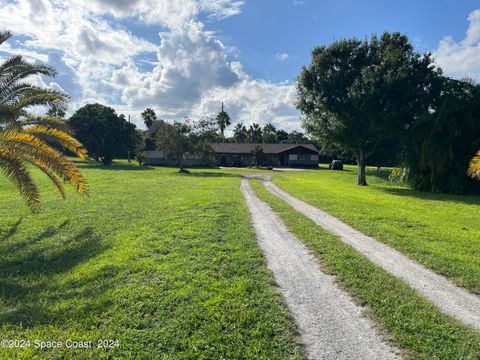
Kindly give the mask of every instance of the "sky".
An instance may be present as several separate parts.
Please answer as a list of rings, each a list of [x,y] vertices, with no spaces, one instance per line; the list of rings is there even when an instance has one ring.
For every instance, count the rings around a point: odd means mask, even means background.
[[[65,91],[70,95],[69,114],[88,102],[97,102],[114,107],[120,113],[128,114],[137,125],[142,126],[140,114],[147,107],[153,108],[159,117],[168,120],[180,120],[187,116],[194,118],[216,115],[223,101],[233,123],[271,123],[286,130],[301,130],[301,116],[295,108],[296,95],[295,80],[303,65],[309,65],[312,48],[345,38],[356,37],[361,39],[385,31],[400,31],[408,36],[419,52],[432,51],[437,63],[449,77],[480,79],[480,2],[476,0],[409,0],[397,1],[375,0],[71,0],[0,0],[0,30],[11,30],[15,36],[0,47],[0,59],[20,53],[30,60],[48,62],[58,70],[56,78],[39,77],[32,80],[40,85]]]

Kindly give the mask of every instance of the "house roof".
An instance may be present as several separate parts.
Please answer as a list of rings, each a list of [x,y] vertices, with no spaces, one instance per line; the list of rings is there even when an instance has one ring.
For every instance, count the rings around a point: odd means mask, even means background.
[[[318,152],[318,149],[312,144],[282,144],[260,143],[219,143],[213,145],[213,149],[215,153],[232,154],[247,154],[251,153],[253,149],[257,147],[261,147],[265,154],[278,154],[298,147],[302,147],[311,151]]]

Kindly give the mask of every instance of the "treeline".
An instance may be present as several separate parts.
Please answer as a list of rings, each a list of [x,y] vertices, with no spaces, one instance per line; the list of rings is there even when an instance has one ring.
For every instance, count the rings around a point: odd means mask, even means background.
[[[402,167],[402,179],[418,189],[455,193],[480,192],[480,184],[467,176],[470,160],[480,147],[480,86],[469,80],[456,80],[446,77],[436,65],[430,53],[421,54],[416,52],[406,36],[399,33],[385,33],[380,37],[374,36],[366,40],[348,39],[335,42],[329,46],[321,46],[313,50],[311,64],[303,68],[297,80],[298,96],[297,108],[303,113],[303,125],[309,135],[319,140],[326,148],[335,149],[340,153],[354,155],[358,164],[358,185],[367,185],[365,170],[366,164],[385,165],[395,163]]]

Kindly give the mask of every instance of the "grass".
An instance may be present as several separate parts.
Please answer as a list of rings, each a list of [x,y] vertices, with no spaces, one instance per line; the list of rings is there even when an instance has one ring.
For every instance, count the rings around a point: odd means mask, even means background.
[[[368,305],[368,311],[392,340],[412,358],[417,359],[480,359],[480,334],[464,327],[456,320],[442,313],[432,304],[419,295],[403,282],[369,261],[335,236],[327,232],[299,213],[283,201],[266,191],[259,181],[251,180],[252,187],[257,195],[277,212],[290,229],[294,233],[309,247],[320,260],[321,266],[336,277],[337,282],[356,298],[363,305]]]
[[[46,179],[38,177],[42,190],[42,211],[33,215],[21,201],[16,191],[4,178],[0,178],[0,324],[2,339],[30,340],[32,346],[21,349],[0,349],[0,358],[41,359],[141,358],[188,359],[230,358],[241,359],[293,359],[302,357],[301,350],[295,341],[295,329],[258,249],[239,187],[240,177],[215,170],[192,170],[192,174],[179,174],[176,169],[160,168],[140,168],[123,162],[109,168],[85,161],[79,165],[90,184],[91,197],[83,200],[71,192],[65,202],[61,200]],[[33,347],[35,339],[42,341],[92,340],[94,349],[58,349],[41,351]],[[119,345],[108,349],[95,348],[97,339],[118,340]]]
[[[370,186],[360,187],[356,185],[356,174],[353,167],[347,167],[346,172],[321,170],[315,172],[282,174],[276,176],[273,181],[284,190],[297,197],[332,214],[361,231],[381,241],[390,245],[437,272],[450,277],[453,281],[475,293],[480,293],[480,196],[463,196],[418,192],[402,186],[395,186],[386,181],[387,173],[371,170],[367,176]]]

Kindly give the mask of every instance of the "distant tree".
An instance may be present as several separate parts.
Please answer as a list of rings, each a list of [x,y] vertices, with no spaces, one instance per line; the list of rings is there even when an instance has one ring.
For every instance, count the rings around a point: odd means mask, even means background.
[[[225,129],[230,125],[231,125],[231,121],[230,117],[227,112],[224,111],[224,105],[222,101],[222,110],[221,110],[216,117],[216,121],[220,130],[223,139],[225,137],[224,134]]]
[[[263,127],[262,138],[262,142],[265,143],[278,143],[277,135],[277,131],[275,127],[272,124],[268,123]]]
[[[218,141],[218,136],[216,130],[216,123],[210,119],[206,118],[195,122],[186,119],[182,122],[175,122],[171,124],[166,123],[164,127],[156,134],[157,142],[157,149],[165,154],[166,157],[175,160],[181,172],[186,172],[184,165],[184,161],[188,156],[197,155],[202,155],[205,161],[213,155],[211,144]]]
[[[278,141],[280,143],[286,143],[288,139],[288,133],[285,131],[280,129],[276,131],[277,142]]]
[[[149,108],[148,108],[144,110],[141,115],[148,130],[149,129],[152,128],[151,127],[157,119],[157,116],[153,109]]]
[[[371,39],[362,41],[355,39],[337,41],[327,47],[321,46],[313,50],[311,64],[303,68],[297,82],[298,98],[297,106],[304,116],[303,126],[309,134],[318,139],[323,143],[329,143],[356,154],[358,166],[358,185],[367,185],[365,170],[368,159],[381,141],[396,136],[401,140],[418,115],[427,111],[440,91],[439,80],[441,71],[436,69],[430,54],[421,55],[415,52],[407,37],[398,33],[385,33],[379,38],[374,35]]]
[[[302,133],[294,130],[295,131],[293,131],[289,133],[287,138],[286,143],[297,144],[302,144],[309,143],[309,139],[305,137],[306,136]]]
[[[246,127],[241,123],[237,123],[234,128],[233,133],[234,131],[234,136],[235,142],[240,143],[242,143],[246,142],[248,135]]]
[[[255,146],[250,153],[250,165],[253,166],[261,166],[264,164],[265,160],[265,154],[262,147],[260,146]]]
[[[249,128],[247,132],[247,138],[249,143],[261,143],[262,141],[262,129],[259,124],[255,123],[253,123]]]
[[[156,143],[157,141],[155,135],[154,136],[150,136],[145,139],[145,143],[144,148],[145,151],[152,151],[156,150]]]
[[[90,156],[108,166],[115,157],[120,157],[127,156],[128,151],[132,151],[139,138],[135,125],[128,122],[124,116],[118,116],[114,109],[100,104],[88,104],[76,111],[68,121],[68,124],[75,133],[77,138],[84,144],[88,151]]]

